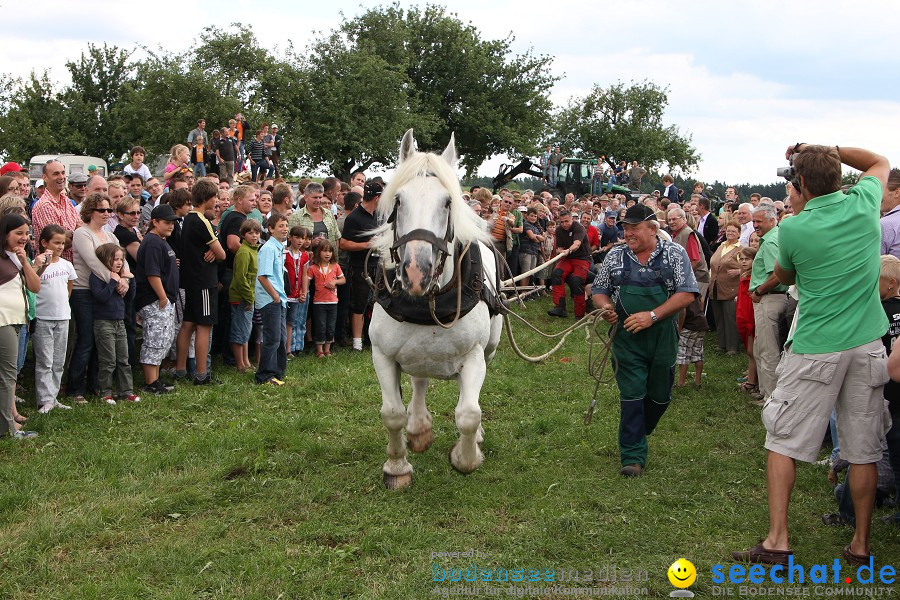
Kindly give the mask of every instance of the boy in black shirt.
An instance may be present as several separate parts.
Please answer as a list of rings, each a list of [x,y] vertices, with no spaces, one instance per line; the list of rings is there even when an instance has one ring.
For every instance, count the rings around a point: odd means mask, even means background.
[[[211,380],[206,368],[212,326],[217,322],[217,299],[218,269],[215,261],[225,260],[225,253],[204,213],[212,209],[218,197],[218,188],[214,182],[200,178],[191,191],[193,210],[185,216],[181,231],[180,280],[185,290],[185,301],[183,321],[177,340],[176,375],[183,376],[186,372],[187,360],[191,337],[195,332],[194,349],[197,371],[194,381],[195,385],[209,384]]]
[[[179,292],[179,281],[175,253],[165,240],[171,235],[177,216],[169,205],[160,205],[152,210],[149,230],[137,251],[135,276],[137,293],[134,300],[136,313],[141,317],[143,325],[143,341],[140,357],[146,383],[143,391],[159,395],[172,390],[159,379],[160,365],[167,354],[176,334],[174,303]]]

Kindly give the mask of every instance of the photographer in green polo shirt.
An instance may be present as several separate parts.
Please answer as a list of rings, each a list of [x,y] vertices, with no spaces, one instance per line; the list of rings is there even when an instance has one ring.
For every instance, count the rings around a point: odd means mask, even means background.
[[[779,379],[763,410],[762,418],[767,431],[765,446],[768,451],[767,476],[770,520],[768,536],[750,550],[731,553],[736,560],[786,565],[790,555],[788,532],[788,509],[796,472],[795,460],[816,461],[832,409],[837,413],[841,457],[851,463],[849,481],[856,516],[855,535],[841,555],[853,565],[870,564],[869,533],[877,483],[876,463],[882,456],[882,439],[890,424],[881,389],[888,379],[885,351],[880,339],[889,326],[879,298],[880,250],[879,208],[890,167],[887,159],[870,151],[854,148],[800,144],[788,148],[786,156],[792,160],[801,199],[792,203],[795,216],[782,222],[778,229],[778,257],[774,272],[782,285],[796,284],[799,296],[798,321],[793,337],[788,339],[779,367]],[[841,192],[842,163],[863,173],[858,183],[845,194]]]

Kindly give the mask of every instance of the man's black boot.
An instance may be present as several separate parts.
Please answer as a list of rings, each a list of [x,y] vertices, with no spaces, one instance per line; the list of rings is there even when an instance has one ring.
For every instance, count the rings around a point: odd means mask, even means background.
[[[559,301],[558,305],[552,309],[548,310],[548,315],[552,316],[563,317],[567,317],[566,303],[564,299]]]

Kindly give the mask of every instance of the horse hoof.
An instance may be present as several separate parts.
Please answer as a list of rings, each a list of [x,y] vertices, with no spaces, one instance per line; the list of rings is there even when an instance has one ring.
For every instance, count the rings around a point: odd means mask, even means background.
[[[483,462],[484,458],[480,448],[476,446],[476,458],[474,462],[471,466],[462,465],[459,456],[459,441],[450,449],[449,458],[451,466],[458,472],[464,475],[472,474]]]
[[[434,441],[433,431],[429,429],[416,434],[407,433],[407,446],[410,451],[417,453],[422,453],[428,450],[432,445]]]
[[[386,487],[392,490],[402,489],[408,487],[412,484],[412,473],[397,475],[392,475],[387,473],[383,473],[383,480]]]

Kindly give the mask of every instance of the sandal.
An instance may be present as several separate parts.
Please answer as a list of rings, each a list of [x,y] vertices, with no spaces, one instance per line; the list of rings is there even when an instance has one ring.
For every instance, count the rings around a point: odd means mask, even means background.
[[[737,551],[730,553],[733,559],[740,562],[748,562],[788,566],[789,556],[793,555],[793,551],[789,550],[775,550],[765,548],[760,541],[756,546],[745,551]]]
[[[870,554],[866,555],[862,555],[853,553],[848,545],[842,550],[842,556],[849,564],[856,566],[868,566],[873,559],[873,555]]]
[[[739,385],[740,390],[744,392],[749,393],[759,390],[757,384],[750,383],[749,381],[745,381]]]
[[[327,355],[323,352],[317,352],[316,354],[317,358],[323,358]]]

